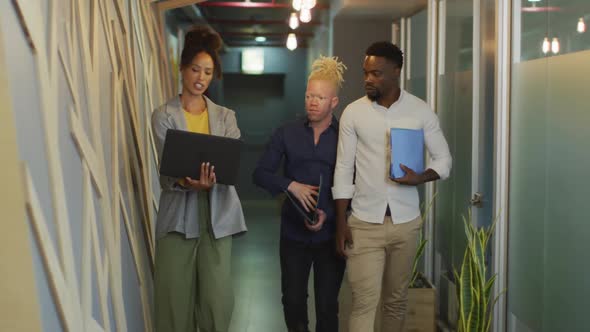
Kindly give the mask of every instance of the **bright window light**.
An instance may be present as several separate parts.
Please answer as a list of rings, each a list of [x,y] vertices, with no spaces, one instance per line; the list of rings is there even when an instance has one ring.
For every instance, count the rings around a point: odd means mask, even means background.
[[[251,48],[249,49],[244,49],[242,52],[242,72],[249,74],[261,74],[264,70],[264,49],[260,48]]]

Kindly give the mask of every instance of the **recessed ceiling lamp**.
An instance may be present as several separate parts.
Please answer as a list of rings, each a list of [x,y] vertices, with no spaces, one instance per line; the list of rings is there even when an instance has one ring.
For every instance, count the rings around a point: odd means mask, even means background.
[[[261,43],[266,41],[267,39],[266,37],[262,36],[256,36],[255,39],[255,41]]]

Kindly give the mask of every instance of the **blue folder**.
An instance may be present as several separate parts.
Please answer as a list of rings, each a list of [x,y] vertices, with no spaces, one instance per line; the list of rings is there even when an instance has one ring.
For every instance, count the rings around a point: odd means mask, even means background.
[[[400,164],[403,164],[418,173],[424,173],[424,135],[422,129],[413,129],[391,128],[390,134],[391,152],[390,176],[393,178],[399,178],[404,176],[406,172],[401,169]]]

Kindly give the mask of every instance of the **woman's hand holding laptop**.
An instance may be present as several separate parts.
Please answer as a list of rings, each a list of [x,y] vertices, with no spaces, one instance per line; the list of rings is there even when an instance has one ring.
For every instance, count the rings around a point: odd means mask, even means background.
[[[184,185],[193,189],[203,191],[209,191],[213,186],[216,182],[216,178],[214,169],[215,167],[208,162],[201,164],[200,178],[195,180],[189,177],[185,177]]]

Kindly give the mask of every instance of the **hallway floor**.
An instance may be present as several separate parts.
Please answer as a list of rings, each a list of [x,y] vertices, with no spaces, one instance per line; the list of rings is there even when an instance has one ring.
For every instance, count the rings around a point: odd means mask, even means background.
[[[264,201],[249,201],[243,202],[245,216],[249,230],[247,234],[234,239],[233,246],[233,278],[235,298],[235,303],[230,332],[281,332],[286,331],[282,312],[279,252],[279,231],[280,227],[279,206],[277,200],[268,200]],[[350,293],[345,276],[340,295],[340,331],[347,331],[345,324],[346,318],[350,310]],[[314,304],[312,287],[310,287],[308,306],[310,325],[310,330],[314,331],[315,321]]]

